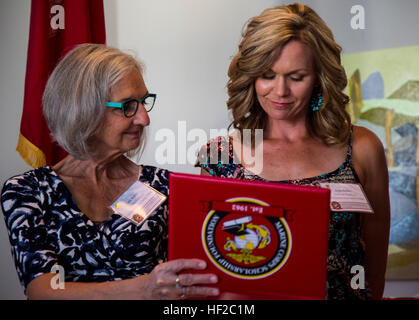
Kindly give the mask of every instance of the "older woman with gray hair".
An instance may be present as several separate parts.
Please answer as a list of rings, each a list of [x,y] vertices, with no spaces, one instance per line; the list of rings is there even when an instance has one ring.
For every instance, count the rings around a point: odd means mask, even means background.
[[[168,171],[147,165],[138,165],[124,155],[140,150],[142,145],[144,128],[150,124],[148,113],[153,107],[156,95],[149,93],[142,77],[142,67],[133,57],[118,50],[103,45],[85,44],[75,48],[62,59],[49,78],[43,97],[44,114],[53,137],[70,154],[56,165],[41,167],[11,178],[4,183],[1,200],[17,272],[28,299],[167,299],[189,298],[218,295],[218,289],[212,286],[217,280],[215,275],[187,271],[206,269],[205,261],[196,259],[181,259],[167,262],[167,229],[168,207],[164,197],[168,195]],[[113,210],[116,201],[134,187],[144,191],[144,197],[161,199],[161,204],[144,219],[129,219]],[[57,280],[56,270],[63,277]]]

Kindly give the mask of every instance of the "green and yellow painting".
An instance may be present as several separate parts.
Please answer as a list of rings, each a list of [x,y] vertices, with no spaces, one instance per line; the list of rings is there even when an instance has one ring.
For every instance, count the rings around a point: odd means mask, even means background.
[[[348,76],[348,85],[345,92],[350,96],[351,101],[348,107],[353,123],[371,129],[381,140],[385,148],[389,174],[391,217],[390,240],[386,279],[391,280],[398,280],[419,279],[419,129],[419,46],[404,47],[342,55],[342,61]]]

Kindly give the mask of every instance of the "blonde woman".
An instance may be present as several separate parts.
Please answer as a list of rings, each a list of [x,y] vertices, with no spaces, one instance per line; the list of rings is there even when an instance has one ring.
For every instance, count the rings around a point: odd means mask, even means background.
[[[381,298],[383,294],[389,232],[389,208],[388,175],[383,147],[378,138],[370,130],[352,125],[345,107],[349,99],[342,91],[348,82],[340,60],[341,47],[334,41],[333,34],[321,18],[308,6],[296,3],[268,9],[248,22],[237,52],[229,66],[228,98],[227,105],[233,116],[232,126],[241,134],[228,137],[219,137],[208,142],[200,152],[197,165],[201,167],[201,174],[215,176],[264,181],[273,181],[303,185],[314,185],[321,182],[360,183],[372,206],[375,214],[366,214],[346,212],[331,212],[330,217],[327,299],[353,299]],[[366,275],[366,289],[351,287],[351,268],[356,265],[364,266]],[[254,137],[255,129],[263,129],[263,146],[243,142],[236,137],[244,136],[245,129],[251,129]],[[263,166],[256,172],[254,164],[236,160],[244,159],[243,154],[249,151],[264,152],[256,155],[256,159],[263,159]],[[228,153],[228,162],[214,161],[213,155]]]

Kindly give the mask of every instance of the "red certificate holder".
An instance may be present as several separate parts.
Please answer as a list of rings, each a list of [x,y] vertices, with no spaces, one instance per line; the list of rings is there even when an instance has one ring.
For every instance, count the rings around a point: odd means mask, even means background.
[[[181,258],[199,258],[207,261],[208,268],[204,271],[192,271],[217,274],[219,280],[217,284],[221,292],[237,299],[325,299],[326,287],[329,219],[330,211],[330,190],[324,188],[209,177],[185,174],[171,173],[169,180],[169,260]]]

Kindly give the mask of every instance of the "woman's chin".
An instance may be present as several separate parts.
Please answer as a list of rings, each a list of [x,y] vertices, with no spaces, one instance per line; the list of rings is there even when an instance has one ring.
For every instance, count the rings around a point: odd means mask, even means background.
[[[140,141],[138,138],[138,141],[129,143],[126,148],[125,150],[128,150],[125,152],[129,152],[132,151],[136,149],[140,146]]]
[[[140,136],[137,132],[137,134],[125,134],[124,138],[124,142],[125,142],[129,145],[135,144],[139,144],[140,140]]]

